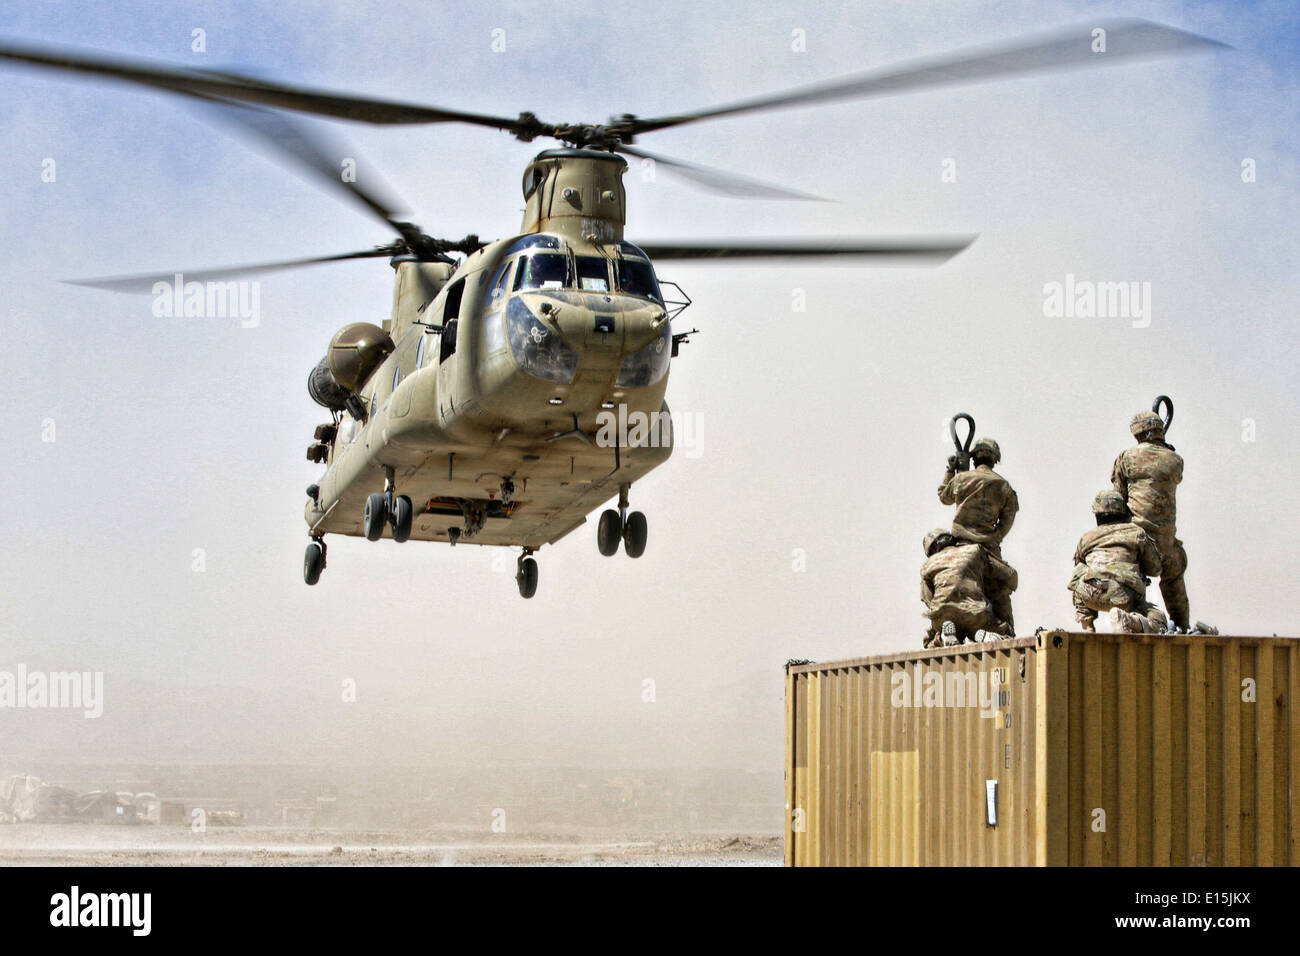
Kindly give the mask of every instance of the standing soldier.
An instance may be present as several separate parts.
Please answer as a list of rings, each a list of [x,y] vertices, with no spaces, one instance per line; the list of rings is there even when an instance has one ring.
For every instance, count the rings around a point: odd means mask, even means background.
[[[1098,611],[1109,611],[1115,631],[1135,633],[1164,633],[1167,623],[1164,613],[1146,600],[1147,577],[1160,573],[1161,556],[1153,538],[1133,521],[1124,500],[1116,491],[1103,491],[1094,498],[1093,509],[1097,527],[1082,535],[1074,555],[1075,567],[1068,586],[1073,595],[1076,617],[1084,631],[1093,632]]]
[[[1160,579],[1159,586],[1168,616],[1177,627],[1185,632],[1190,629],[1190,614],[1184,579],[1187,558],[1182,542],[1176,538],[1176,489],[1183,476],[1183,460],[1164,439],[1164,421],[1152,411],[1143,411],[1133,417],[1130,428],[1138,444],[1123,451],[1116,459],[1112,473],[1113,488],[1125,499],[1134,523],[1153,537],[1161,555]]]
[[[957,505],[951,532],[959,543],[978,543],[987,558],[988,568],[984,581],[984,591],[992,606],[996,627],[1007,636],[1015,636],[1011,596],[1017,585],[1017,575],[1014,568],[1001,560],[1001,542],[1010,531],[1018,511],[1018,498],[1009,483],[991,468],[1000,461],[1000,448],[994,440],[982,437],[972,446],[971,457],[975,466],[971,471],[958,471],[957,455],[949,457],[947,470],[938,489],[939,500],[946,505]]]

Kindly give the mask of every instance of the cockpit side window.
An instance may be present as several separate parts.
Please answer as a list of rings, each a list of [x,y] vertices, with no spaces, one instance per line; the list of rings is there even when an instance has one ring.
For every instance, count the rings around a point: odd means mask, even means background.
[[[576,256],[578,279],[578,289],[585,291],[607,292],[610,290],[609,281],[609,267],[608,260],[598,256]]]
[[[545,178],[545,172],[543,168],[535,165],[529,167],[524,174],[523,185],[524,198],[529,199],[537,189]]]
[[[521,259],[515,285],[516,290],[551,289],[561,289],[572,286],[570,274],[570,261],[568,255],[549,253],[538,253]]]
[[[494,276],[489,296],[489,308],[499,306],[508,288],[508,283],[513,259],[501,264]]]
[[[662,295],[652,265],[647,260],[630,258],[620,258],[615,261],[616,276],[619,290],[630,294],[649,298],[661,304],[663,303]]]

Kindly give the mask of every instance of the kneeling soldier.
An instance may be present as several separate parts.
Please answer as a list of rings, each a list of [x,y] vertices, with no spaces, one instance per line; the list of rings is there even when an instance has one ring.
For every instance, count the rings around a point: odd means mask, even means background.
[[[932,622],[922,644],[927,647],[942,646],[945,629],[954,637],[954,644],[976,639],[979,631],[1003,632],[1004,625],[995,615],[992,606],[985,596],[984,583],[991,571],[988,557],[981,545],[958,542],[950,532],[944,529],[936,529],[925,536],[923,545],[927,558],[921,569],[921,597],[926,606],[925,614]],[[1014,581],[1005,581],[997,571],[992,571],[999,585],[1014,587]]]
[[[1115,631],[1135,633],[1164,633],[1167,626],[1165,614],[1145,599],[1149,576],[1159,575],[1162,565],[1161,555],[1154,539],[1134,522],[1122,495],[1113,491],[1103,491],[1096,496],[1093,506],[1097,527],[1082,536],[1074,556],[1076,565],[1068,586],[1072,593],[1076,616],[1083,630],[1092,632],[1098,612],[1109,611]]]

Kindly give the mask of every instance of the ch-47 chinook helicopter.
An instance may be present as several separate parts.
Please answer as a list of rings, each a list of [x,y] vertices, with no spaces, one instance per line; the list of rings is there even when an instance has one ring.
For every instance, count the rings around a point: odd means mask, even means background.
[[[234,276],[357,258],[387,258],[396,272],[391,317],[382,326],[354,323],[337,332],[307,381],[311,397],[330,412],[330,421],[318,427],[307,457],[327,470],[308,490],[305,581],[316,584],[326,564],[326,534],[520,547],[516,581],[521,595],[532,598],[539,582],[534,552],[565,537],[616,494],[618,507],[602,513],[596,535],[601,554],[641,556],[647,543],[646,517],[628,509],[630,487],[669,457],[673,443],[665,396],[670,364],[689,332],[675,332],[671,320],[690,300],[666,298],[653,262],[707,258],[862,256],[937,263],[961,251],[974,237],[633,243],[625,239],[624,155],[649,159],[710,189],[746,198],[813,198],[804,194],[646,152],[632,144],[643,134],[709,118],[1151,57],[1222,46],[1196,35],[1145,21],[1128,20],[1082,26],[703,110],[648,119],[625,114],[605,124],[550,124],[527,112],[511,119],[285,85],[249,76],[0,42],[0,59],[133,83],[186,97],[264,141],[330,186],[344,190],[397,233],[397,240],[365,251],[185,274],[188,281],[222,282]],[[394,203],[376,189],[340,178],[337,154],[279,109],[375,124],[464,123],[507,131],[523,142],[549,137],[563,145],[537,154],[523,173],[525,212],[519,234],[491,242],[436,239],[397,217]],[[89,280],[82,284],[121,291],[148,291],[168,274]],[[621,421],[650,421],[655,427],[602,440],[602,426],[617,408]]]

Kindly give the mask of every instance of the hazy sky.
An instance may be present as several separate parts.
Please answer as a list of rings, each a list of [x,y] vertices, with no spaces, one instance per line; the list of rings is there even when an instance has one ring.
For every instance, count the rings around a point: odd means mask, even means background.
[[[593,522],[541,554],[538,597],[517,597],[513,550],[494,569],[491,550],[333,538],[321,586],[302,585],[303,488],[321,472],[302,455],[324,413],[307,398],[306,375],[339,325],[388,316],[392,271],[379,259],[264,278],[260,321],[154,318],[150,300],[58,284],[66,278],[335,253],[390,240],[381,228],[202,120],[187,104],[130,89],[5,68],[0,94],[5,349],[1,353],[10,441],[2,468],[0,666],[104,671],[105,715],[96,722],[68,712],[0,714],[0,756],[244,760],[402,760],[780,767],[783,663],[789,658],[836,659],[919,647],[921,536],[952,517],[934,495],[948,454],[947,417],[967,410],[1000,445],[1023,510],[1003,552],[1021,573],[1014,605],[1019,632],[1074,623],[1067,589],[1072,553],[1135,413],[1163,391],[1177,403],[1170,439],[1187,461],[1178,507],[1192,614],[1234,634],[1295,634],[1298,441],[1295,312],[1300,297],[1296,143],[1300,16],[1294,4],[918,3],[740,5],[548,3],[99,3],[50,0],[0,14],[0,34],[142,54],[200,67],[238,66],[313,85],[509,116],[528,109],[551,121],[600,121],[626,111],[647,116],[708,105],[1047,27],[1136,14],[1230,42],[1233,52],[720,120],[645,136],[644,147],[838,199],[837,203],[744,202],[706,194],[678,180],[629,171],[629,239],[978,232],[974,247],[939,269],[663,263],[696,303],[680,320],[701,330],[674,364],[667,401],[698,430],[699,457],[677,455],[632,491],[651,528],[643,559],[600,557]],[[505,236],[518,230],[522,168],[539,147],[489,130],[451,126],[380,128],[322,122],[356,145],[362,175],[379,168],[430,234]],[[1044,286],[1067,279],[1151,283],[1151,320],[1045,317]],[[206,30],[207,52],[191,53],[192,29]],[[341,702],[343,680],[356,680],[358,701]]]

